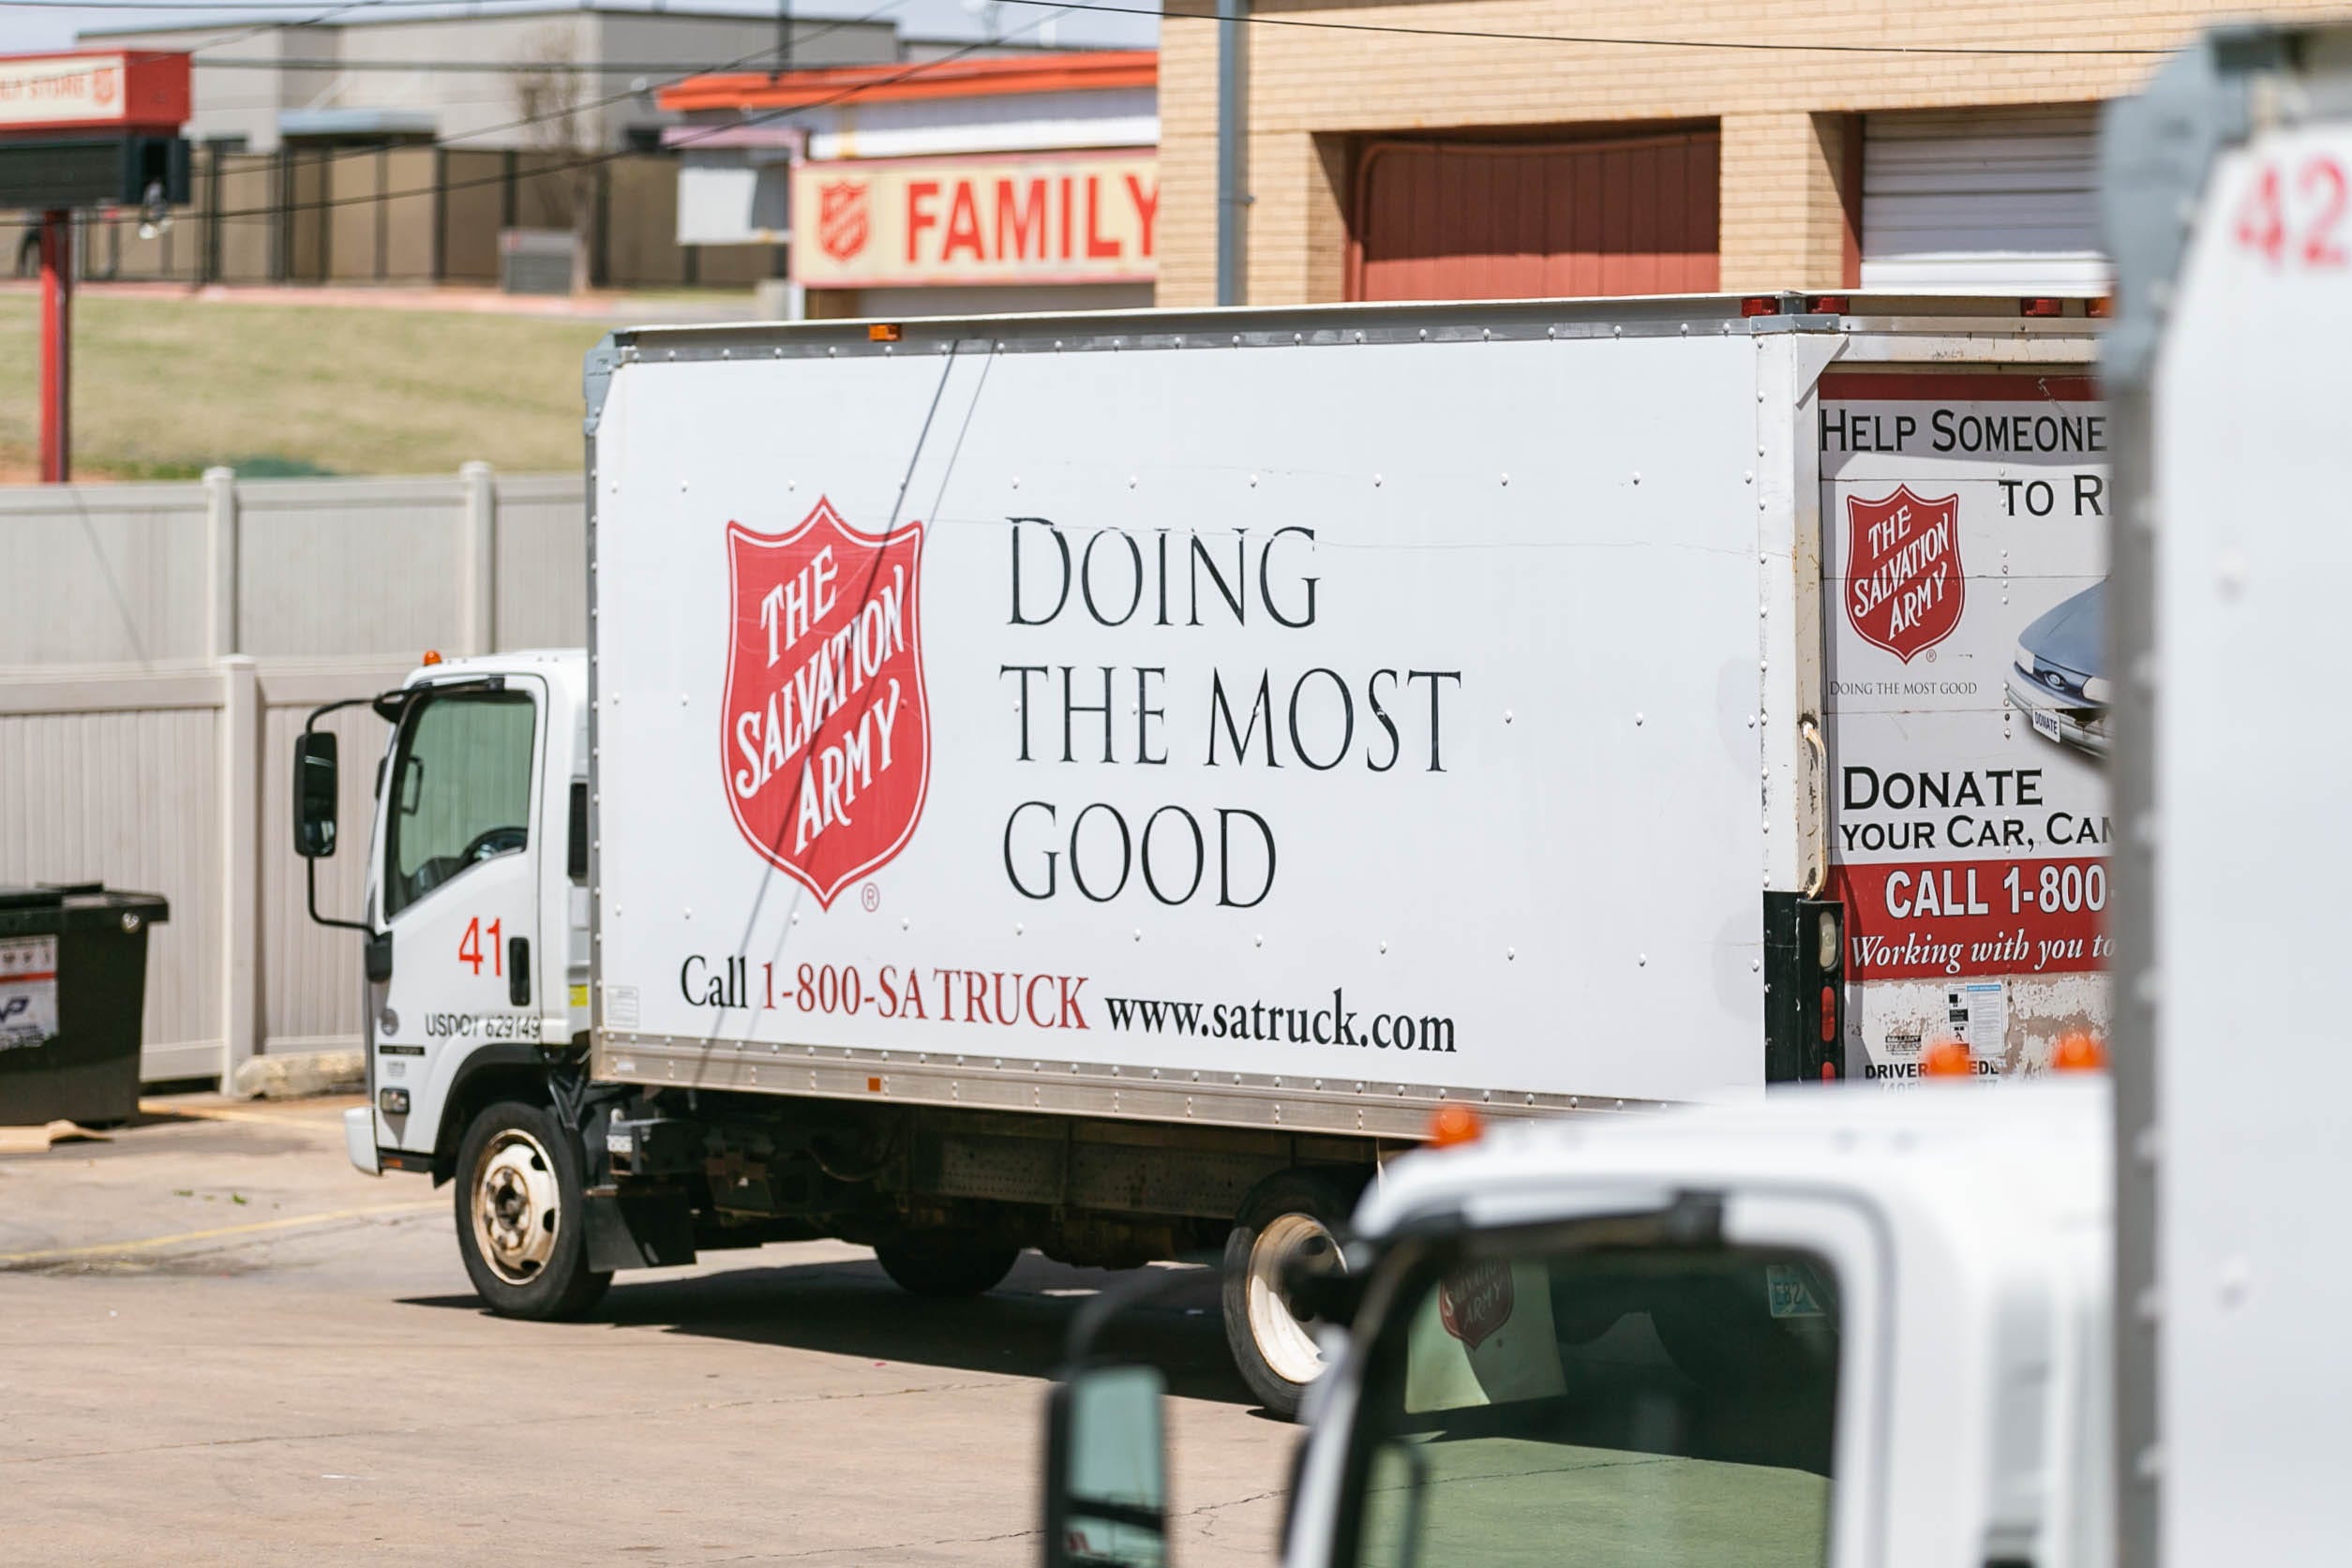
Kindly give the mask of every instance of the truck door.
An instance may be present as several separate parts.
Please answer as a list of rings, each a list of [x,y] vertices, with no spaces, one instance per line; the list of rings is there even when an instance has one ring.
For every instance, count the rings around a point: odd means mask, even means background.
[[[402,712],[382,786],[374,907],[379,952],[371,965],[370,1003],[374,1008],[378,1134],[381,1146],[430,1153],[448,1088],[466,1059],[488,1048],[527,1055],[537,1043],[543,947],[539,939],[538,843],[533,810],[545,726],[545,688],[528,677],[426,688]],[[389,942],[390,973],[384,978],[381,945]]]

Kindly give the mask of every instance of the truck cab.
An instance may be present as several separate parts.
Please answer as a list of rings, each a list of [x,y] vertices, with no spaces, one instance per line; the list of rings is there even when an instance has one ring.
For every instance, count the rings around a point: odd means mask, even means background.
[[[1775,1568],[2015,1563],[2059,1568],[2108,1562],[2110,1468],[2103,1421],[2109,1283],[2108,1089],[2102,1077],[1996,1086],[1930,1086],[1900,1097],[1867,1088],[1800,1091],[1757,1106],[1696,1108],[1623,1123],[1519,1124],[1393,1163],[1357,1213],[1341,1272],[1296,1281],[1295,1298],[1319,1312],[1332,1370],[1311,1396],[1284,1548],[1291,1568],[1552,1562],[1566,1538],[1589,1568],[1740,1562]],[[1087,1360],[1085,1347],[1055,1398],[1049,1446],[1049,1563],[1165,1565],[1167,1508],[1156,1371]]]
[[[360,918],[367,957],[362,1003],[370,1104],[346,1113],[347,1152],[360,1171],[426,1170],[446,1180],[455,1148],[474,1112],[513,1081],[544,1078],[547,1053],[586,1043],[589,972],[586,816],[588,776],[586,657],[579,650],[532,650],[479,658],[427,658],[401,685],[367,704],[388,725],[377,774]],[[298,752],[297,844],[333,853],[337,749],[315,713]]]

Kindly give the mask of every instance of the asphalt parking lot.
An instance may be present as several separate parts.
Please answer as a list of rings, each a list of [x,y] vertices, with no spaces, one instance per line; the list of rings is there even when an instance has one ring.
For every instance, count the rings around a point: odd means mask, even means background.
[[[504,1322],[481,1310],[457,1260],[448,1196],[416,1176],[360,1176],[343,1159],[336,1101],[242,1106],[207,1098],[161,1101],[108,1139],[0,1157],[0,1489],[8,1501],[0,1559],[9,1563],[179,1562],[1003,1564],[1035,1562],[1043,1387],[1077,1306],[1112,1277],[1027,1257],[1000,1290],[973,1303],[925,1304],[896,1290],[863,1250],[832,1242],[769,1247],[691,1268],[622,1277],[592,1320],[558,1325]],[[1225,1357],[1210,1278],[1129,1325],[1122,1341],[1171,1371],[1176,1561],[1191,1565],[1271,1561],[1295,1429],[1255,1412]]]

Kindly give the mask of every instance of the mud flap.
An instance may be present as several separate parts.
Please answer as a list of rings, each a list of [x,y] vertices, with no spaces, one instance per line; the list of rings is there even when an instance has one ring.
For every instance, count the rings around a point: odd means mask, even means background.
[[[586,1197],[584,1217],[588,1269],[599,1273],[636,1268],[687,1264],[696,1262],[692,1210],[684,1194],[677,1192],[591,1193]]]

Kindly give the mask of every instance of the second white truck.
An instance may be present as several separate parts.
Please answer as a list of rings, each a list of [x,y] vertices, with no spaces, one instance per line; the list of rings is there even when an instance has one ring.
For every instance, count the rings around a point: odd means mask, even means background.
[[[489,1304],[525,1317],[584,1310],[620,1267],[690,1262],[702,1249],[828,1234],[873,1244],[895,1279],[933,1294],[987,1290],[1025,1247],[1096,1265],[1226,1249],[1228,1337],[1251,1390],[1286,1412],[1322,1365],[1279,1287],[1288,1259],[1323,1250],[1370,1177],[1447,1102],[1508,1116],[1612,1113],[1842,1076],[1898,1080],[1955,1041],[1985,1074],[2037,1070],[2064,1036],[2104,1028],[2105,674],[2096,658],[2107,442],[2083,300],[1758,296],[660,330],[619,334],[588,366],[589,648],[428,664],[384,695],[364,906],[370,1106],[348,1125],[354,1163],[453,1181],[465,1262]],[[332,852],[339,738],[375,744],[360,711],[318,716],[298,757],[297,844]]]
[[[2120,953],[2111,1073],[1890,1097],[1853,1086],[1607,1122],[1492,1128],[1460,1150],[1402,1160],[1358,1209],[1344,1254],[1299,1270],[1291,1299],[1326,1321],[1337,1365],[1318,1387],[1287,1517],[1288,1568],[1489,1568],[1572,1561],[1588,1568],[2194,1568],[2341,1562],[2352,1361],[2342,1345],[2352,1284],[2336,1202],[2352,1173],[2352,1060],[2338,1008],[2352,844],[2342,812],[2345,732],[2311,711],[2306,683],[2333,665],[2352,544],[2342,520],[2352,468],[2340,376],[2352,352],[2352,253],[2342,229],[2352,164],[2352,28],[2334,26],[2225,29],[2185,50],[2106,119],[2101,183],[2120,305],[2100,362],[2118,416],[2113,653]],[[1053,1403],[1041,1561],[1052,1568],[1165,1568],[1213,1501],[1172,1490],[1161,1441],[1161,1374],[1092,1357],[1098,1302]],[[1970,1058],[1949,1042],[1930,1058],[1936,1075],[1967,1076]]]

